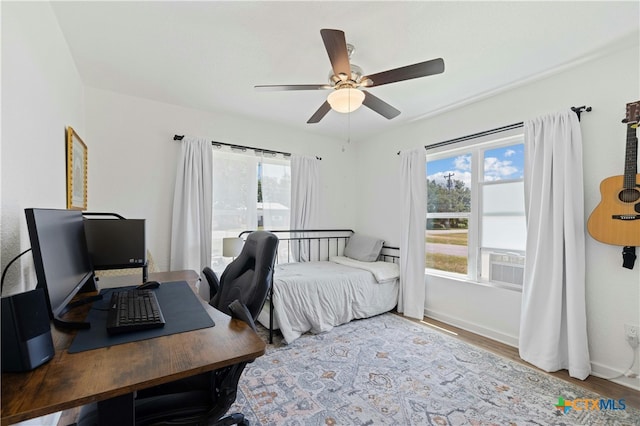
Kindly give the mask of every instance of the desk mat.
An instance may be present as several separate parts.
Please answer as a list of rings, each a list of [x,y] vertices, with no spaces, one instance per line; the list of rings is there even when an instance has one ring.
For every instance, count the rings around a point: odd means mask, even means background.
[[[166,323],[163,328],[139,331],[111,336],[107,334],[106,327],[107,311],[112,292],[119,288],[110,288],[104,289],[99,293],[104,295],[103,299],[94,302],[86,319],[91,325],[90,329],[78,331],[72,343],[68,349],[68,353],[74,353],[167,335],[195,330],[214,326],[215,324],[201,303],[197,296],[191,289],[186,281],[166,282],[153,291],[156,295]]]

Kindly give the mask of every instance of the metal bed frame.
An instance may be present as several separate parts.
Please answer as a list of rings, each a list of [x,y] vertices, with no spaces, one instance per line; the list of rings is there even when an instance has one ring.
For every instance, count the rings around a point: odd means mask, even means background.
[[[349,239],[355,232],[350,229],[314,229],[310,230],[269,230],[279,238],[278,251],[276,258],[276,264],[282,262],[287,263],[300,261],[295,259],[295,251],[298,255],[306,249],[305,255],[309,258],[301,261],[327,261],[333,256],[342,256],[345,247]],[[378,259],[380,261],[395,263],[399,263],[399,247],[383,245],[382,251]],[[269,344],[273,343],[273,317],[274,313],[273,298],[273,283],[269,291]],[[240,233],[239,237],[243,239],[252,231],[248,230]]]

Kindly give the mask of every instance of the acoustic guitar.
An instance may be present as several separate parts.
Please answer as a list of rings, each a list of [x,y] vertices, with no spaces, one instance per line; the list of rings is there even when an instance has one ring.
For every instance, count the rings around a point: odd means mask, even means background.
[[[608,177],[602,181],[600,186],[601,200],[590,216],[587,223],[588,231],[593,238],[603,243],[614,245],[635,247],[640,245],[640,174],[637,174],[637,158],[638,140],[636,134],[636,129],[640,120],[640,101],[627,104],[625,121],[627,128],[625,164],[624,175]]]

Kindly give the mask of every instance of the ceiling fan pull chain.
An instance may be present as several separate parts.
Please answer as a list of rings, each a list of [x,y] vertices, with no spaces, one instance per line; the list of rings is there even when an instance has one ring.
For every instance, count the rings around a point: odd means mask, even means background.
[[[351,112],[347,113],[347,138],[346,143],[350,145],[350,124]],[[346,149],[344,143],[342,147],[342,152],[345,152]]]
[[[348,115],[348,133],[347,142],[350,146],[351,141],[350,140],[350,136],[351,120],[351,116],[352,112],[350,112],[346,115]],[[349,103],[351,99],[349,97],[349,99]],[[349,93],[349,95],[350,97],[351,93]]]

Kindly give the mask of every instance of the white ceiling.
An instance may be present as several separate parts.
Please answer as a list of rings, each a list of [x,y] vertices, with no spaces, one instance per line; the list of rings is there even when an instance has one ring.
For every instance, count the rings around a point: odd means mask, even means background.
[[[482,98],[598,53],[614,45],[637,43],[640,18],[639,1],[615,2],[500,2],[368,1],[346,2],[314,1],[275,2],[267,1],[214,1],[66,2],[54,1],[53,8],[84,83],[88,86],[208,111],[224,111],[274,122],[342,139],[349,133],[354,140]],[[331,68],[320,34],[322,28],[342,29],[356,50],[351,60],[369,74],[441,57],[446,61],[444,74],[370,88],[370,92],[403,112],[389,121],[364,106],[349,116],[332,111],[318,124],[305,123],[324,101],[329,91],[256,91],[253,86],[259,84],[325,84]]]

